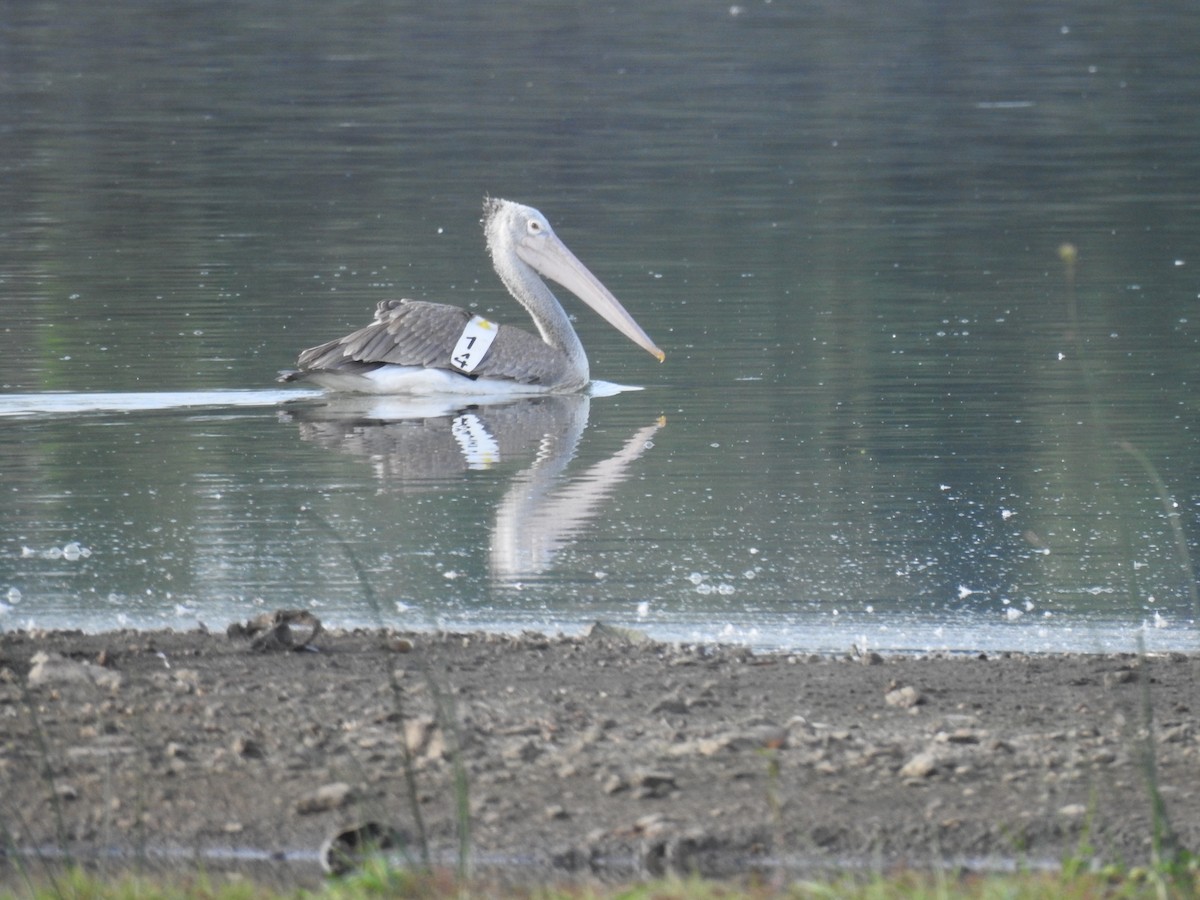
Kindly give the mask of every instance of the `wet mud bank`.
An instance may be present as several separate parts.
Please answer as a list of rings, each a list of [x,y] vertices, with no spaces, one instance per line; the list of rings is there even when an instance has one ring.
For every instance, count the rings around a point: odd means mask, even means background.
[[[82,859],[100,859],[114,850],[161,865],[234,866],[274,883],[311,884],[322,877],[316,860],[337,835],[349,854],[364,836],[391,844],[390,853],[419,858],[423,834],[433,859],[453,866],[465,820],[473,862],[525,882],[695,872],[720,877],[788,865],[816,868],[1060,860],[1087,845],[1103,860],[1137,863],[1148,858],[1153,825],[1147,774],[1151,767],[1171,824],[1187,847],[1200,848],[1196,657],[1187,655],[761,656],[736,647],[662,645],[601,626],[580,637],[322,631],[316,621],[300,618],[247,632],[7,633],[0,635],[0,829],[0,872],[38,865],[35,855],[14,861],[11,848],[55,848]]]

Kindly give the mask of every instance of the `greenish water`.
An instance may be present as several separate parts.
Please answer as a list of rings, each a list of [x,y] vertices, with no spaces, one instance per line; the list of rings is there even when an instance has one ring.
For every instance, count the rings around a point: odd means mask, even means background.
[[[1198,409],[1200,58],[1193,52],[1200,23],[1190,5],[1030,4],[866,4],[643,4],[625,9],[499,3],[457,8],[405,4],[169,3],[15,3],[0,14],[0,626],[213,625],[275,606],[308,606],[333,623],[572,630],[599,616],[679,639],[736,639],[792,647],[1078,648],[1194,645],[1193,557],[1200,549]],[[272,377],[302,349],[366,323],[377,300],[403,296],[457,303],[519,326],[525,321],[491,272],[477,220],[485,194],[535,204],[668,354],[662,366],[576,306],[594,378],[644,390],[488,409],[347,408],[277,391]],[[378,603],[367,604],[347,550],[368,573]],[[1073,267],[1059,257],[1064,242],[1078,248]]]

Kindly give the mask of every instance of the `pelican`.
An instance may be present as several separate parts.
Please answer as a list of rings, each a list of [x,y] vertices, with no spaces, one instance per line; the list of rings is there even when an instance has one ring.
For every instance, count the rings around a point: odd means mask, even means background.
[[[577,391],[590,383],[587,355],[567,315],[543,279],[548,278],[570,290],[630,340],[662,362],[664,355],[616,298],[556,236],[547,219],[534,208],[506,200],[486,199],[482,222],[494,268],[511,295],[524,306],[536,324],[540,338],[513,326],[493,323],[460,307],[413,300],[384,300],[377,305],[374,322],[346,336],[300,352],[296,369],[281,373],[281,381],[309,380],[329,390],[379,394],[521,394]]]

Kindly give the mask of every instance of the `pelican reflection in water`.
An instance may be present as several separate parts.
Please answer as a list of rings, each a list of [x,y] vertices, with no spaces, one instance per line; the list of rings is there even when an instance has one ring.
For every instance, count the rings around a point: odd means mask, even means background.
[[[635,431],[618,449],[571,477],[565,474],[578,449],[588,421],[591,398],[584,393],[467,402],[400,397],[335,396],[317,404],[299,404],[283,414],[286,421],[297,423],[303,440],[368,461],[385,492],[444,491],[450,483],[472,470],[484,470],[526,458],[530,462],[510,477],[508,487],[496,508],[490,532],[490,568],[495,581],[511,584],[547,571],[563,546],[585,529],[600,512],[615,489],[631,475],[632,466],[652,445],[654,434],[666,424],[663,418]]]
[[[309,380],[330,390],[376,394],[515,394],[574,392],[588,385],[590,378],[587,355],[567,315],[543,279],[547,278],[570,290],[630,340],[661,361],[665,356],[613,295],[556,236],[546,218],[534,208],[501,199],[487,199],[484,206],[483,227],[495,270],[513,297],[523,305],[536,324],[540,338],[515,327],[496,324],[459,307],[412,300],[386,300],[378,303],[373,323],[346,336],[301,352],[295,370],[282,373],[281,381]]]

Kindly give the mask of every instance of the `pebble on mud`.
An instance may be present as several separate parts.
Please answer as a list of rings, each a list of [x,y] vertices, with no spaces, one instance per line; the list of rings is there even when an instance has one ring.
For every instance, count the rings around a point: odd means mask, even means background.
[[[643,771],[635,774],[632,781],[636,796],[640,798],[659,798],[667,796],[677,788],[675,777],[670,773],[658,771]]]
[[[899,686],[894,683],[888,688],[884,698],[887,705],[903,709],[910,709],[924,702],[923,698],[918,690],[910,685]]]
[[[67,659],[59,654],[40,651],[33,655],[27,681],[30,688],[74,684],[91,684],[101,688],[116,691],[120,686],[122,678],[119,673],[88,662],[78,662]]]
[[[404,740],[410,752],[416,757],[427,760],[440,759],[446,755],[447,749],[444,735],[435,718],[431,716],[419,716],[404,722]]]
[[[937,759],[932,753],[922,752],[913,757],[900,769],[899,774],[904,779],[918,780],[929,777],[937,771]]]
[[[298,814],[305,815],[325,812],[342,807],[356,799],[354,790],[350,785],[344,782],[333,782],[321,786],[314,791],[296,800],[295,809]]]
[[[266,749],[261,742],[250,736],[239,735],[234,737],[231,744],[233,752],[239,757],[245,759],[264,759],[267,755]]]

